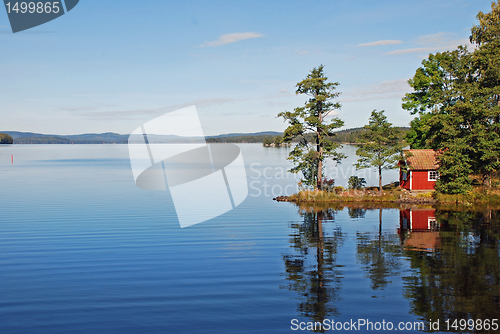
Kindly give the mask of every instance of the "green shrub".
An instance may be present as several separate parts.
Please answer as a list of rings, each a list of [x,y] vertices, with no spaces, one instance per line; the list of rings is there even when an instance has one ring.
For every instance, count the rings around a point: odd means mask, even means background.
[[[356,190],[364,188],[366,186],[366,182],[365,178],[363,178],[356,176],[351,176],[348,181],[348,185],[349,189],[356,189]]]

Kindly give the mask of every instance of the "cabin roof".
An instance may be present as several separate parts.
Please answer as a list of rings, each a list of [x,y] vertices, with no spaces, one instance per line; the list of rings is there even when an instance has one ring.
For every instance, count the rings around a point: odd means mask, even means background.
[[[405,151],[406,160],[406,164],[408,165],[411,170],[437,170],[439,166],[437,159],[437,152],[431,149],[413,149]],[[407,156],[408,151],[409,152],[411,156]]]

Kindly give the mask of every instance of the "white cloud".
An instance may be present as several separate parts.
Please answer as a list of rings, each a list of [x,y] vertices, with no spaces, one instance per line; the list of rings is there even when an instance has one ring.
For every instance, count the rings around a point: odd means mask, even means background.
[[[402,41],[398,40],[381,40],[373,42],[359,44],[356,46],[361,47],[367,47],[378,46],[391,45],[395,45],[402,44]]]
[[[265,35],[261,34],[252,32],[246,32],[242,33],[235,33],[227,34],[220,36],[218,40],[205,42],[199,47],[215,47],[223,45],[237,42],[243,40],[263,37]]]
[[[299,55],[305,55],[309,54],[309,52],[305,50],[301,51],[297,50],[295,50],[295,54],[296,53]]]
[[[70,107],[60,107],[59,110],[66,112],[89,112],[103,108],[118,107],[119,105],[114,104],[110,104],[94,103],[94,104],[90,106]]]
[[[379,84],[362,87],[351,92],[347,92],[340,97],[339,99],[341,103],[348,102],[363,101],[384,99],[401,98],[407,93],[411,91],[411,88],[408,83],[408,79],[397,79],[399,80],[388,81],[384,81]]]
[[[424,53],[426,54],[436,52],[440,52],[448,50],[456,49],[460,45],[464,45],[470,47],[472,46],[468,39],[457,39],[454,34],[441,32],[441,33],[420,36],[412,42],[415,47],[391,51],[386,53],[386,55],[397,55],[415,53]]]
[[[197,107],[206,107],[230,103],[238,101],[238,99],[230,98],[213,98],[211,99],[199,99],[180,104],[172,105],[171,106],[153,109],[140,109],[118,110],[109,110],[106,108],[100,108],[102,110],[95,110],[99,108],[90,107],[67,108],[63,111],[70,111],[69,108],[73,111],[78,111],[77,114],[90,119],[98,118],[96,119],[118,119],[133,118],[148,115],[160,115],[170,111],[172,111],[194,105]]]

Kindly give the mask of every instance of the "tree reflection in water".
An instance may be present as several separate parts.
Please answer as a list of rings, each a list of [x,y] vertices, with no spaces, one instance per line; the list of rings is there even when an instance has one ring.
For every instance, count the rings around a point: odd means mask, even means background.
[[[500,211],[459,211],[455,209],[422,207],[409,209],[400,208],[400,225],[392,231],[383,230],[383,209],[379,209],[378,232],[356,231],[356,259],[365,271],[374,292],[388,288],[394,279],[402,280],[404,289],[390,292],[400,294],[410,302],[410,313],[427,322],[440,320],[442,331],[446,319],[466,319],[500,319]],[[290,251],[283,255],[286,271],[284,275],[287,283],[283,288],[298,293],[298,313],[313,323],[341,316],[339,308],[343,274],[337,260],[337,254],[347,236],[334,221],[336,212],[344,207],[338,206],[333,208],[317,206],[313,207],[300,207],[301,221],[291,224]],[[362,218],[369,207],[348,207],[348,214],[351,219]]]
[[[467,212],[440,210],[436,210],[435,214],[437,222],[440,227],[439,235],[440,239],[439,247],[433,250],[420,251],[410,250],[405,251],[405,255],[410,261],[413,272],[410,276],[404,277],[405,288],[404,295],[410,300],[412,312],[428,321],[435,321],[439,319],[442,323],[447,319],[499,319],[500,293],[499,226],[499,212],[490,210],[483,212]]]
[[[339,291],[341,287],[342,274],[337,264],[337,253],[343,241],[344,236],[340,228],[334,225],[335,208],[312,208],[300,208],[300,213],[303,221],[291,224],[292,230],[290,235],[291,253],[283,255],[286,271],[285,275],[287,284],[284,288],[297,292],[299,296],[298,311],[302,316],[308,318],[312,321],[322,321],[332,316],[339,316],[339,311],[334,303],[339,300]]]
[[[370,232],[357,232],[357,252],[356,256],[358,261],[363,265],[371,282],[371,286],[374,291],[378,290],[382,290],[391,282],[388,278],[391,276],[396,276],[400,274],[402,249],[399,238],[396,233],[382,233],[382,207],[379,210],[379,226],[377,236]]]
[[[364,218],[366,213],[367,209],[363,208],[353,207],[348,207],[348,213],[349,217],[353,219]]]

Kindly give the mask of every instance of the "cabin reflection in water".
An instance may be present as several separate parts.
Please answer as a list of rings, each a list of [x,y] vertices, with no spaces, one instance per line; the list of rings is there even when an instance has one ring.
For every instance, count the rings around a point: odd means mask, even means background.
[[[436,210],[427,208],[428,209],[406,209],[400,210],[400,227],[398,231],[402,243],[406,249],[426,251],[431,252],[439,248],[441,244],[441,240],[439,234],[440,226],[437,222],[435,215]]]

